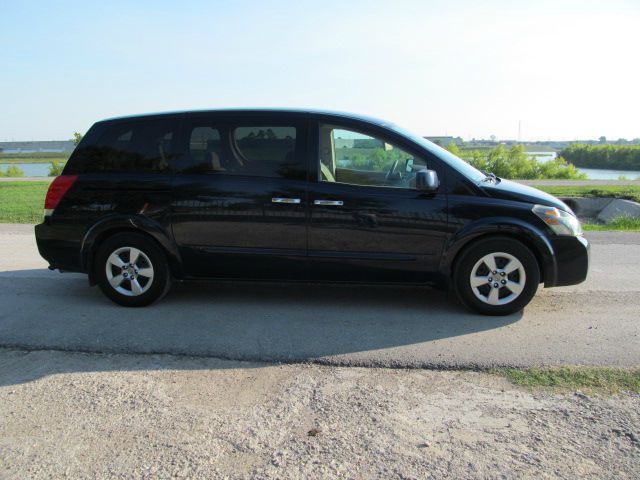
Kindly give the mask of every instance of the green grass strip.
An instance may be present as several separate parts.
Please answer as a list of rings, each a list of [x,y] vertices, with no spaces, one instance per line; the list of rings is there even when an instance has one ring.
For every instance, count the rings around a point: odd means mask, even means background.
[[[0,181],[0,223],[40,223],[42,219],[42,213],[44,201],[49,182],[45,181]],[[591,224],[583,224],[584,231],[640,231],[640,220],[626,217],[622,217],[607,225]],[[640,186],[617,186],[607,187],[607,196],[635,194],[640,202]],[[585,187],[567,187],[567,189],[593,191],[594,187]],[[564,189],[565,187],[538,187],[547,191],[551,189]]]
[[[44,200],[48,187],[51,183],[44,181],[31,182],[25,181],[0,181],[0,223],[41,223],[43,216]]]
[[[0,165],[9,164],[37,164],[50,163],[53,161],[61,162],[62,163],[66,163],[68,159],[67,157],[33,157],[29,158],[7,159],[0,156]]]
[[[579,390],[585,393],[600,394],[618,394],[624,392],[640,393],[640,368],[592,367],[565,366],[561,367],[537,367],[524,369],[508,368],[492,369],[491,373],[503,376],[516,385],[529,388],[543,388],[558,391],[570,391]]]
[[[640,231],[640,218],[622,217],[618,217],[611,222],[605,225],[603,224],[591,224],[587,223],[582,225],[584,231],[627,231],[636,232]]]
[[[592,186],[588,185],[578,186],[561,186],[531,185],[536,188],[558,197],[579,197],[583,196],[604,197],[611,197],[625,199],[640,202],[640,183],[637,185],[604,185]]]

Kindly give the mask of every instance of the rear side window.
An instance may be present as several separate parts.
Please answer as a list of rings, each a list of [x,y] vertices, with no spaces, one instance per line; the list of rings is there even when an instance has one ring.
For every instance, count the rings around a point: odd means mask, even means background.
[[[219,125],[202,120],[187,126],[185,133],[189,143],[187,157],[178,170],[183,173],[200,173],[298,179],[304,179],[305,173],[301,151],[299,129],[295,126],[287,126],[259,125],[251,126],[227,124]]]
[[[82,149],[75,151],[70,161],[69,173],[125,172],[148,173],[166,172],[173,157],[177,122],[171,118],[158,120],[123,122],[108,125],[95,143],[87,145],[82,145]]]

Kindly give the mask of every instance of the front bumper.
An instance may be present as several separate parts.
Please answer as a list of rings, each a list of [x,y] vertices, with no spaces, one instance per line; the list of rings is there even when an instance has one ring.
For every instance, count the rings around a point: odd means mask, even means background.
[[[556,236],[549,239],[554,253],[554,264],[553,272],[546,272],[545,279],[545,287],[564,286],[582,283],[587,277],[589,268],[590,258],[590,246],[588,240],[583,236],[572,237],[568,236]]]

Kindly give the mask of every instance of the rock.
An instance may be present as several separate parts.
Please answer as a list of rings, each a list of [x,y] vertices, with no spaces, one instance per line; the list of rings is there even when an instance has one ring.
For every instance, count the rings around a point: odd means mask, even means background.
[[[575,392],[574,391],[574,395],[579,398],[583,400],[589,400],[589,397],[580,391],[579,390]]]
[[[610,203],[598,214],[597,219],[606,223],[610,222],[616,218],[626,216],[634,218],[640,218],[640,203],[627,200],[617,199]]]
[[[615,200],[615,199],[608,197],[561,197],[561,200],[565,202],[573,211],[578,217],[585,218],[593,218],[597,217],[599,213]]]

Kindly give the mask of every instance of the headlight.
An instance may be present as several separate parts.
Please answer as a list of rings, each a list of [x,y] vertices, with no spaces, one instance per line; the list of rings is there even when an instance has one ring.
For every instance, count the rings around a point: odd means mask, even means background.
[[[540,205],[535,205],[532,210],[537,216],[541,219],[558,235],[577,236],[582,235],[582,229],[579,220],[572,214],[557,208]]]

